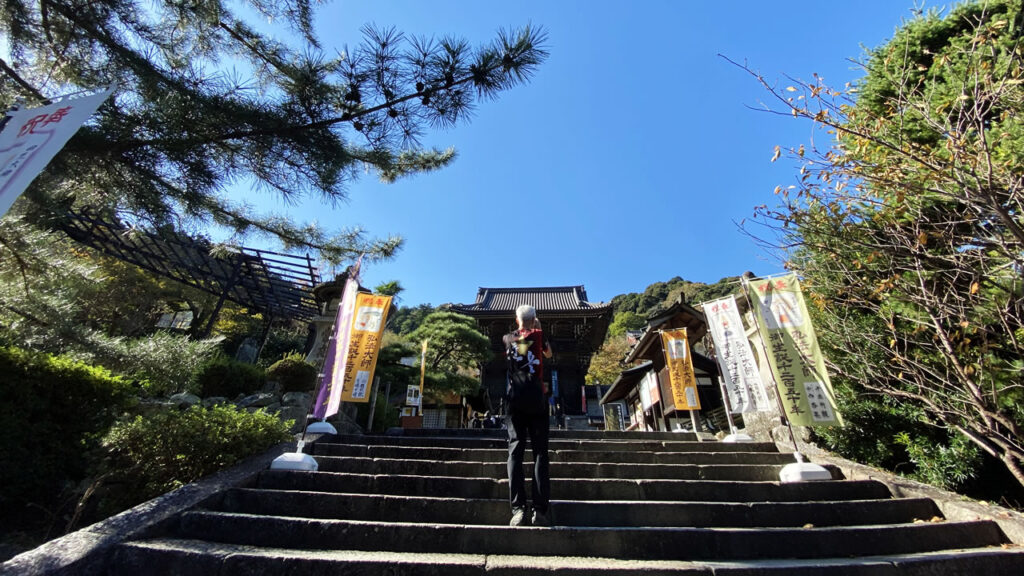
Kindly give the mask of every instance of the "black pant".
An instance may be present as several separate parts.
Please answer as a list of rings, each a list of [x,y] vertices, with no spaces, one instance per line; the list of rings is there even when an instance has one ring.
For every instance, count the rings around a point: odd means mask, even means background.
[[[549,416],[545,413],[538,415],[512,415],[507,418],[507,423],[509,443],[508,472],[510,496],[510,503],[513,508],[525,507],[527,502],[523,469],[523,463],[526,446],[526,438],[529,438],[534,465],[532,488],[532,499],[534,510],[546,515],[549,505],[550,489],[548,445],[549,429]]]

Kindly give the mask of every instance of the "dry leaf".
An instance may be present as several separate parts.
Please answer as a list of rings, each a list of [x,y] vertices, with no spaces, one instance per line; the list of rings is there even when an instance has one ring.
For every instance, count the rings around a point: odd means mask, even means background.
[[[803,528],[808,529],[814,528],[815,527],[814,524],[810,523],[808,523],[804,525]]]
[[[796,92],[797,90],[796,88],[792,86],[788,86],[786,89],[787,92]]]
[[[781,152],[780,146],[776,145],[774,149],[774,154],[772,158],[771,157],[771,162],[775,162],[780,156]]]
[[[919,245],[924,246],[926,245],[928,241],[928,237],[927,233],[923,232],[921,232],[918,237],[918,241]]]
[[[975,293],[976,295],[979,290],[979,282],[975,282],[971,284],[970,290],[970,294],[974,295]]]
[[[937,516],[933,516],[929,521],[929,522],[934,523],[940,523],[945,522],[945,519],[941,517]]]

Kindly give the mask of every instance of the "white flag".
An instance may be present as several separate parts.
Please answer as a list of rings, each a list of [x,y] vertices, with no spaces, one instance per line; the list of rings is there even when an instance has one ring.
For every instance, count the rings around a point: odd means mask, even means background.
[[[745,333],[734,296],[704,303],[703,306],[715,347],[717,359],[720,367],[733,413],[741,413],[770,410],[766,392]]]
[[[91,94],[67,97],[42,107],[7,112],[8,119],[0,136],[0,216],[4,215],[14,202],[81,126],[98,108],[115,89],[111,88]]]

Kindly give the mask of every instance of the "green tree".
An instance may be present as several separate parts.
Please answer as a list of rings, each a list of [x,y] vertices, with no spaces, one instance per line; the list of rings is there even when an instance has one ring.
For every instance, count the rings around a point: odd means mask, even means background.
[[[609,336],[602,345],[597,354],[593,356],[584,381],[589,385],[597,384],[608,385],[612,384],[626,367],[622,362],[630,349],[625,337],[621,336]]]
[[[544,32],[531,27],[500,33],[493,42],[475,49],[462,39],[408,37],[394,29],[365,28],[363,42],[335,56],[322,48],[313,31],[314,10],[308,0],[226,2],[219,0],[141,2],[137,0],[8,0],[0,14],[0,30],[7,44],[7,57],[0,60],[0,106],[10,106],[18,97],[31,105],[60,94],[117,83],[117,91],[34,182],[16,208],[36,222],[48,222],[51,207],[59,215],[63,206],[86,207],[160,229],[194,230],[209,223],[226,227],[238,235],[264,232],[289,248],[313,248],[329,261],[338,262],[363,254],[387,258],[401,245],[399,237],[366,240],[358,227],[335,234],[276,215],[261,215],[225,198],[226,187],[237,182],[291,202],[314,194],[331,204],[344,200],[346,186],[368,167],[386,181],[448,165],[455,151],[422,148],[417,140],[428,128],[447,127],[466,119],[478,99],[489,99],[529,78],[546,56]],[[255,22],[268,19],[278,27],[264,33]]]
[[[623,311],[614,315],[613,321],[609,326],[608,332],[609,336],[616,337],[620,337],[624,335],[627,330],[637,330],[643,327],[646,323],[646,317],[635,312],[627,311]]]
[[[428,303],[424,303],[413,307],[400,307],[390,317],[387,326],[397,334],[402,335],[407,335],[417,329],[422,323],[424,319],[435,311],[434,307]]]
[[[447,311],[438,311],[427,316],[416,330],[408,335],[408,340],[416,344],[428,339],[426,358],[427,382],[425,386],[424,395],[431,394],[437,401],[445,392],[455,392],[459,394],[473,394],[478,390],[480,383],[477,373],[479,366],[491,357],[490,340],[478,330],[475,320],[471,317]]]
[[[392,281],[383,282],[377,285],[374,289],[374,293],[394,297],[397,301],[400,293],[404,291],[404,288],[398,280],[390,280]]]
[[[1024,368],[1024,305],[1021,272],[1024,261],[1024,230],[1021,181],[1024,152],[1024,88],[1020,44],[1024,22],[1019,1],[991,0],[961,4],[944,16],[932,11],[904,24],[888,42],[868,54],[864,78],[852,87],[837,91],[817,79],[773,91],[785,113],[812,121],[835,136],[828,150],[800,147],[790,153],[803,162],[797,185],[776,189],[783,202],[778,208],[761,208],[760,215],[779,233],[778,242],[788,253],[788,265],[803,275],[833,367],[841,382],[917,411],[924,422],[960,435],[999,461],[1024,487],[1024,407],[1020,385]],[[944,463],[959,459],[949,451],[920,469],[925,475],[962,474]],[[916,460],[929,458],[916,440],[904,437],[902,443]],[[963,454],[966,444],[952,440],[948,447]]]

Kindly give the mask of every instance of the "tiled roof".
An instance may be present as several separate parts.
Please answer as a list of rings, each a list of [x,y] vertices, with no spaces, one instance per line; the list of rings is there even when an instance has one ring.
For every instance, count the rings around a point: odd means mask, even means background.
[[[451,305],[454,310],[466,312],[478,312],[513,313],[519,305],[526,304],[534,306],[538,312],[571,312],[588,311],[603,312],[611,309],[611,304],[588,302],[584,286],[567,286],[563,287],[501,288],[479,288],[475,303],[466,305],[458,304]]]

